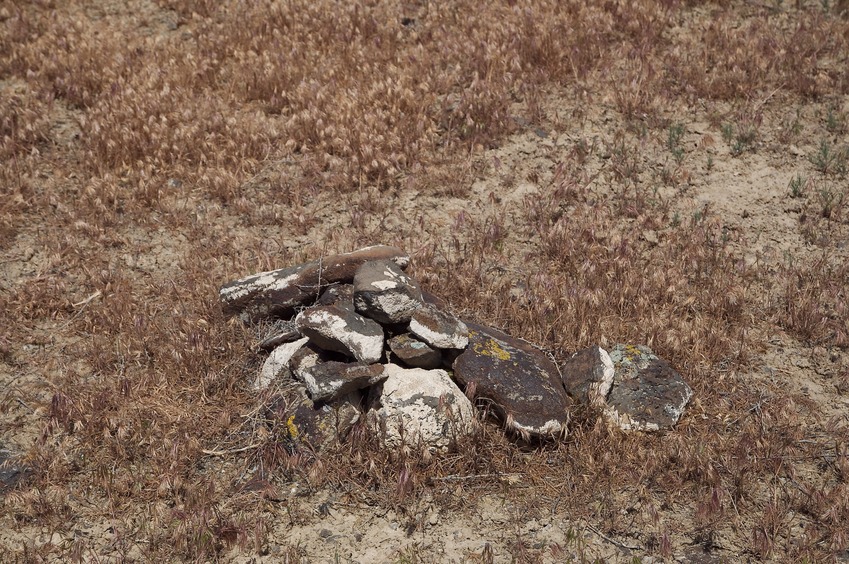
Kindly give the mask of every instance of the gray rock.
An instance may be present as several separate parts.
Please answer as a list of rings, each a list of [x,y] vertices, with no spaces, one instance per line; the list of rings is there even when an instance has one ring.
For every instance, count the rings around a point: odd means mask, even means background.
[[[607,351],[597,346],[593,346],[577,352],[559,368],[565,389],[569,395],[580,403],[600,407],[605,406],[605,400],[612,386],[614,375],[614,366]]]
[[[406,268],[410,259],[403,251],[395,247],[373,246],[349,253],[330,256],[319,260],[278,270],[259,273],[226,284],[218,291],[225,317],[239,316],[245,322],[254,322],[267,317],[290,318],[295,312],[297,307],[314,301],[326,285],[343,282],[351,283],[357,270],[365,262],[379,260],[392,260],[402,268]]]
[[[339,353],[325,350],[309,342],[293,355],[288,364],[294,378],[303,383],[306,370],[318,364],[331,361],[342,362],[348,359],[346,356]]]
[[[393,337],[387,341],[390,349],[398,358],[401,362],[410,367],[428,369],[432,369],[440,367],[442,363],[442,354],[425,343],[417,339],[406,333]]]
[[[488,401],[496,415],[504,421],[506,427],[518,433],[527,439],[533,437],[549,437],[565,435],[572,401],[566,393],[556,366],[542,351],[524,342],[509,336],[495,329],[468,322],[470,330],[470,345],[454,362],[454,376],[470,396]]]
[[[453,316],[431,305],[427,305],[415,311],[412,316],[409,325],[409,331],[424,342],[435,348],[442,349],[464,349],[469,343],[469,329],[464,323]]]
[[[287,324],[280,327],[273,331],[257,345],[257,349],[270,352],[282,344],[293,342],[301,338],[302,336],[292,322],[287,322]]]
[[[285,343],[275,348],[269,355],[263,365],[253,385],[255,391],[260,391],[265,390],[273,381],[279,378],[291,377],[291,373],[289,367],[289,362],[293,355],[307,343],[308,339],[305,337],[296,341]]]
[[[297,316],[295,321],[299,331],[321,348],[350,356],[361,362],[372,363],[379,361],[383,355],[384,335],[382,327],[374,321],[361,316],[352,311],[337,305],[317,306],[306,309]]]
[[[379,364],[345,363],[330,361],[316,364],[306,369],[303,373],[303,381],[311,398],[314,402],[328,402],[357,390],[376,384],[385,378],[383,366]]]
[[[424,447],[433,452],[446,452],[459,438],[472,432],[476,426],[475,414],[472,404],[444,370],[405,369],[393,364],[385,365],[386,380],[372,389],[372,409],[368,412],[367,424],[372,431],[380,434],[386,446],[390,448],[413,448]]]
[[[672,428],[679,420],[693,394],[692,390],[679,374],[664,360],[658,358],[648,347],[622,344],[618,344],[610,350],[610,357],[614,366],[614,376],[613,385],[608,397],[605,413],[609,420],[624,431],[655,431]]]
[[[418,284],[401,270],[394,262],[385,260],[365,262],[356,272],[354,280],[354,304],[358,312],[381,323],[396,324],[409,322],[413,312],[423,306],[423,296]]]

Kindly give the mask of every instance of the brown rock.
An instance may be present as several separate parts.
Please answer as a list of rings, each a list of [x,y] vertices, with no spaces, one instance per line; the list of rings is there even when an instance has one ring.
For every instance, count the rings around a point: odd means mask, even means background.
[[[606,350],[594,346],[577,352],[559,368],[565,389],[570,396],[580,403],[601,407],[605,405],[605,400],[613,382],[614,372],[614,366]]]
[[[365,262],[379,260],[392,260],[402,268],[406,268],[410,259],[400,248],[384,246],[373,246],[349,253],[335,255],[312,262],[278,270],[260,273],[225,284],[218,292],[225,316],[230,317],[238,315],[245,322],[254,322],[267,317],[290,318],[297,307],[315,300],[322,288],[333,283],[351,283],[357,270]]]
[[[405,333],[391,338],[388,342],[390,349],[405,365],[415,368],[432,369],[440,367],[442,360],[442,355],[439,351],[432,348],[425,343],[416,339],[409,334]]]
[[[324,404],[317,408],[302,388],[294,398],[279,396],[271,404],[268,409],[268,417],[283,428],[284,441],[287,447],[294,451],[309,449],[319,451],[323,450],[335,442],[344,440],[352,427],[360,418],[362,396],[356,391],[333,402]]]
[[[504,421],[507,427],[527,438],[559,436],[565,434],[572,402],[564,390],[557,367],[542,351],[524,342],[509,336],[495,329],[469,322],[470,336],[469,347],[454,361],[454,376],[466,389],[466,393],[488,401],[496,414]]]
[[[415,280],[408,276],[393,261],[372,261],[362,264],[354,277],[354,304],[358,312],[381,323],[388,324],[408,323],[414,311],[423,306],[423,298],[421,290]]]
[[[409,323],[409,331],[424,342],[434,348],[441,349],[464,349],[469,343],[469,331],[467,326],[455,317],[431,305],[425,305],[414,312]]]

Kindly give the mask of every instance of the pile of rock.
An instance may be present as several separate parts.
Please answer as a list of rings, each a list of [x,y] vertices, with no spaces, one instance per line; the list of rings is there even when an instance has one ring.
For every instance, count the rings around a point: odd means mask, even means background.
[[[276,330],[259,344],[269,354],[253,385],[261,391],[276,383],[297,381],[303,393],[293,404],[282,396],[272,403],[271,412],[286,423],[291,440],[307,442],[317,448],[346,435],[365,413],[365,425],[389,447],[424,447],[436,452],[448,449],[460,437],[473,431],[477,423],[471,398],[498,417],[507,428],[526,439],[564,436],[571,411],[582,402],[596,407],[623,430],[658,430],[672,427],[680,417],[693,392],[674,370],[644,347],[617,345],[609,354],[597,346],[580,352],[560,366],[534,346],[489,327],[462,321],[447,311],[439,299],[422,291],[417,282],[405,273],[410,258],[396,247],[376,246],[234,281],[220,288],[224,313],[250,323],[270,323]]]

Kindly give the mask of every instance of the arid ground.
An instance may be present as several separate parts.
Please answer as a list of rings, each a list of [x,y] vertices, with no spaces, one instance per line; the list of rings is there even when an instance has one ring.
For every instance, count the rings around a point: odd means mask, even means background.
[[[849,561],[849,6],[846,1],[509,0],[488,2],[127,0],[0,0],[0,452],[8,465],[0,495],[0,560],[26,562],[454,562]],[[449,455],[387,452],[361,429],[324,453],[286,448],[264,409],[275,389],[258,396],[248,386],[263,359],[254,352],[260,331],[222,317],[217,288],[235,278],[377,243],[396,245],[412,254],[411,273],[457,314],[519,335],[561,359],[590,344],[643,343],[673,364],[696,391],[685,417],[672,432],[629,435],[607,427],[594,412],[576,412],[562,442],[519,444],[493,420]]]

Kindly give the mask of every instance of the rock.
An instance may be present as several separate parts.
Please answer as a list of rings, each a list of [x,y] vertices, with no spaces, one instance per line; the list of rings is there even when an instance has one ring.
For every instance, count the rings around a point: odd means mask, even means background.
[[[469,331],[466,324],[449,314],[442,311],[431,305],[427,305],[415,311],[412,316],[409,325],[409,331],[417,337],[434,348],[443,349],[464,349],[469,343]]]
[[[413,312],[423,306],[423,295],[416,281],[406,275],[393,261],[371,261],[363,264],[357,271],[354,280],[354,304],[358,312],[381,323],[394,324],[409,322]]]
[[[380,433],[386,446],[391,448],[424,446],[432,452],[445,452],[461,437],[473,432],[476,424],[473,406],[444,370],[405,369],[389,363],[385,368],[386,380],[372,389],[372,409],[368,412],[367,424],[372,431]]]
[[[4,494],[8,490],[15,488],[23,480],[30,474],[30,470],[19,463],[16,457],[8,450],[0,448],[0,494]]]
[[[298,331],[294,324],[290,322],[281,323],[281,324],[257,345],[257,349],[270,352],[282,344],[293,342],[303,337]]]
[[[312,343],[309,342],[293,355],[288,364],[294,378],[301,382],[304,382],[304,375],[306,370],[318,364],[332,361],[343,362],[349,359],[346,356],[339,353],[324,350]]]
[[[254,383],[254,389],[258,391],[264,390],[276,379],[280,377],[292,377],[288,364],[293,355],[307,343],[308,339],[305,337],[296,341],[285,343],[275,348],[266,359]]]
[[[614,367],[608,352],[598,346],[594,346],[577,352],[560,367],[563,384],[568,394],[580,403],[587,404],[597,407],[602,407],[606,405],[605,400],[612,386],[614,375]]]
[[[432,348],[425,343],[416,339],[409,334],[405,333],[391,338],[387,341],[390,349],[398,358],[401,361],[408,366],[416,368],[431,369],[438,368],[442,363],[442,355],[439,351]]]
[[[693,394],[692,389],[668,363],[654,355],[649,347],[618,344],[609,353],[614,366],[614,376],[613,385],[608,397],[605,415],[622,430],[654,431],[671,428],[677,423]]]
[[[470,322],[470,345],[454,362],[454,376],[470,396],[486,400],[491,404],[495,414],[505,422],[506,427],[521,434],[524,438],[561,436],[565,434],[572,402],[566,393],[556,366],[542,351],[524,342],[509,336],[497,330]]]
[[[325,449],[336,441],[345,439],[353,426],[360,418],[361,395],[357,392],[348,395],[335,402],[316,408],[306,394],[306,390],[302,389],[293,399],[280,396],[269,405],[269,419],[278,421],[284,428],[285,443],[291,450],[299,450],[304,447],[320,451]]]
[[[337,305],[344,308],[354,310],[354,288],[353,284],[337,284],[329,287],[321,294],[320,298],[316,301],[315,305]]]
[[[313,402],[327,402],[354,391],[376,384],[385,378],[383,366],[379,364],[345,363],[330,361],[329,362],[319,363],[306,369],[303,373],[303,381]]]
[[[294,314],[297,307],[312,301],[319,295],[321,288],[331,284],[343,282],[351,283],[357,270],[365,262],[379,260],[390,260],[405,269],[409,262],[409,257],[398,248],[385,246],[373,246],[349,253],[330,256],[316,261],[278,270],[259,273],[226,284],[218,291],[223,311],[226,317],[238,316],[245,322],[257,321],[267,317],[289,318]]]
[[[363,317],[352,311],[336,305],[329,306],[315,306],[302,311],[295,320],[299,331],[321,348],[342,353],[361,362],[372,363],[379,361],[383,355],[384,336],[383,329],[377,322]]]

